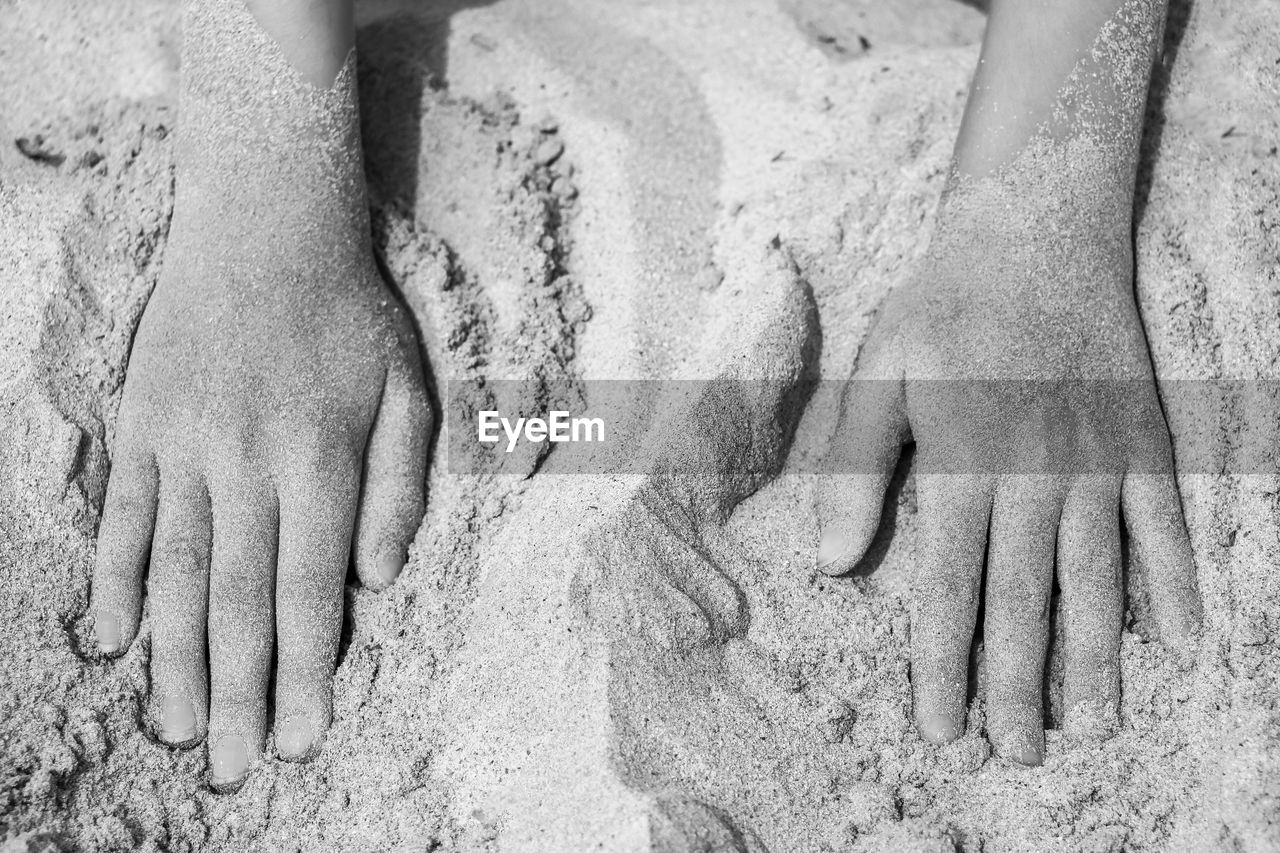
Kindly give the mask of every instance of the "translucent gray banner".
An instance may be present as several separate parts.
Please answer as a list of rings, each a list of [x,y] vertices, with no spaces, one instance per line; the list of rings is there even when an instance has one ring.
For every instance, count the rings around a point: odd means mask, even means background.
[[[874,474],[893,464],[903,445],[914,442],[916,470],[935,473],[1008,474],[1073,474],[1177,471],[1204,474],[1280,474],[1280,380],[1164,381],[1157,386],[1149,380],[830,380],[451,380],[440,389],[446,428],[441,443],[450,473],[526,476],[540,467],[553,474],[640,474],[689,456],[704,440],[722,454],[740,452],[740,465],[776,470],[786,458],[789,473]],[[797,426],[807,452],[787,458]]]

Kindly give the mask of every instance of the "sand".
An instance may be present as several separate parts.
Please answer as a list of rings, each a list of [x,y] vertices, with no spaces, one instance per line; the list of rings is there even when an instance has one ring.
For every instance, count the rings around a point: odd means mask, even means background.
[[[966,736],[945,748],[923,744],[910,725],[906,583],[917,546],[914,474],[902,465],[866,572],[833,580],[814,571],[813,471],[836,401],[821,387],[802,412],[796,398],[711,396],[663,414],[674,427],[639,474],[555,475],[556,455],[524,460],[526,476],[452,474],[439,458],[430,471],[428,511],[399,584],[382,595],[349,586],[331,733],[315,762],[265,764],[236,795],[215,795],[203,784],[203,753],[167,750],[144,731],[149,633],[113,664],[85,654],[88,581],[129,340],[161,266],[171,205],[178,8],[155,0],[95,3],[13,3],[0,43],[0,577],[0,829],[6,850],[1268,850],[1280,846],[1280,715],[1276,679],[1280,479],[1240,460],[1233,429],[1249,419],[1277,428],[1269,385],[1239,405],[1169,411],[1175,449],[1218,432],[1218,467],[1183,472],[1181,486],[1205,604],[1207,638],[1192,673],[1181,673],[1153,637],[1140,566],[1132,566],[1122,649],[1121,732],[1092,747],[1067,743],[1051,688],[1045,766],[1028,769],[991,756],[976,701]],[[484,376],[619,378],[762,376],[780,394],[809,372],[842,380],[880,302],[924,256],[982,27],[978,10],[939,0],[903,0],[901,14],[858,2],[506,0],[436,7],[407,22],[389,1],[362,7],[360,83],[376,245],[385,268],[420,321],[436,381]],[[1138,301],[1160,380],[1276,378],[1280,176],[1276,153],[1280,26],[1265,0],[1175,5],[1143,142],[1136,235]],[[544,406],[559,387],[532,382],[527,405]],[[746,478],[727,459],[756,461]]]

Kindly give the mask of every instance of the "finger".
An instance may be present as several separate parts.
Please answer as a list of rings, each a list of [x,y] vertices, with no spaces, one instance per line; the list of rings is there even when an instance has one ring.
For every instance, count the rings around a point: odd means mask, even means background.
[[[891,379],[855,379],[847,383],[843,391],[839,420],[818,486],[817,507],[820,534],[817,556],[818,568],[826,574],[838,575],[850,572],[863,557],[879,526],[886,492],[908,433],[902,383]]]
[[[1067,497],[1058,534],[1058,575],[1062,593],[1065,663],[1065,729],[1070,736],[1080,738],[1104,738],[1117,730],[1120,683],[1118,660],[1123,611],[1123,596],[1119,533],[1119,481],[1115,478],[1099,476],[1076,483]]]
[[[989,737],[999,755],[1031,766],[1043,763],[1044,745],[1042,694],[1044,667],[1049,631],[1049,607],[1061,500],[1054,478],[1040,475],[1015,475],[1004,479],[997,492],[992,514],[985,600],[984,653],[985,657]]]
[[[140,613],[143,576],[151,543],[155,518],[158,482],[155,460],[151,454],[126,442],[113,461],[98,538],[98,549],[92,585],[92,611],[94,615],[96,641],[100,652],[111,655],[122,653],[137,635]]]
[[[211,484],[213,530],[208,631],[211,684],[209,732],[210,785],[216,790],[235,790],[262,752],[265,732],[266,702],[274,638],[273,596],[276,564],[278,509],[264,478],[252,480],[244,474]]]
[[[935,743],[954,740],[963,731],[966,705],[968,660],[974,634],[982,565],[986,544],[992,492],[986,480],[970,475],[932,474],[919,477],[918,490],[923,547],[913,582],[911,628],[911,672],[915,719],[922,737]]]
[[[341,629],[344,579],[350,554],[358,487],[359,465],[357,458],[338,459],[309,476],[299,477],[281,488],[280,548],[276,594],[277,657],[275,730],[277,750],[283,759],[303,760],[313,755],[331,721],[333,672]]]
[[[389,372],[364,458],[364,478],[356,525],[355,564],[362,583],[373,589],[382,589],[394,582],[405,564],[408,548],[423,519],[426,465],[432,418],[420,362],[415,351],[396,361]]]
[[[1130,473],[1124,478],[1122,500],[1124,519],[1139,563],[1144,569],[1147,578],[1152,609],[1161,640],[1186,660],[1192,653],[1202,617],[1194,560],[1183,516],[1176,480],[1171,473]]]
[[[153,698],[159,710],[159,738],[174,746],[193,746],[203,735],[208,723],[208,676],[206,664],[206,633],[212,521],[208,494],[201,479],[188,470],[166,471],[162,477],[148,584],[152,625],[151,662]]]

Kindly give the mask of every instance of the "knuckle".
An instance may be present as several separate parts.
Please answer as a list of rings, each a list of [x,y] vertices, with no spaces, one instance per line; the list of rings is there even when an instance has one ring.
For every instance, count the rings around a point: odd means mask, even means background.
[[[287,622],[281,627],[277,657],[277,677],[296,683],[318,682],[326,673],[331,673],[340,634],[338,622],[315,618]]]
[[[202,578],[207,571],[209,555],[207,543],[203,537],[189,529],[167,534],[159,544],[154,560],[161,574],[184,582]]]
[[[225,678],[219,683],[212,696],[210,720],[210,744],[223,733],[240,733],[246,731],[252,731],[257,727],[255,722],[265,714],[265,702],[243,678]]]
[[[925,572],[915,580],[915,595],[927,614],[936,611],[952,611],[977,604],[978,586],[976,579],[967,574],[951,570],[945,570],[940,572]]]
[[[222,645],[232,644],[239,646],[249,640],[252,633],[265,630],[271,620],[271,612],[269,606],[259,603],[240,602],[234,606],[216,606],[209,615],[208,628],[211,644]]]
[[[212,579],[210,625],[241,626],[256,627],[270,622],[271,612],[271,578],[261,569],[238,565],[220,567]]]
[[[357,479],[360,465],[355,429],[335,425],[331,417],[317,416],[295,421],[284,427],[279,446],[283,448],[283,458],[278,461],[281,472],[287,472],[288,479],[306,483],[332,483],[334,488]],[[341,418],[340,423],[350,423],[349,419]]]
[[[199,433],[194,424],[190,425],[184,424],[181,419],[176,419],[155,442],[155,455],[159,468],[164,474],[195,471],[201,467],[205,445],[201,442],[192,442],[189,437]]]
[[[342,574],[347,566],[321,556],[316,560],[307,559],[291,561],[291,566],[283,568],[278,581],[281,605],[295,610],[314,611],[317,618],[324,618],[341,609]]]
[[[208,636],[212,658],[221,660],[224,669],[234,668],[247,679],[251,661],[269,660],[274,637],[272,610],[269,603],[255,602],[229,606],[225,604],[211,608],[208,621]]]
[[[198,586],[201,582],[194,572],[173,569],[162,563],[154,567],[148,579],[148,595],[153,599],[154,621],[176,621],[186,615],[190,621],[190,601],[198,592]]]
[[[1071,596],[1108,594],[1118,590],[1120,585],[1120,565],[1118,560],[1107,557],[1086,558],[1067,561],[1062,570],[1064,591]]]
[[[1119,645],[1112,632],[1096,630],[1077,630],[1074,637],[1069,637],[1067,665],[1069,680],[1095,687],[1118,681],[1119,663]]]
[[[122,529],[122,525],[113,522],[109,516],[105,518],[99,533],[95,563],[94,580],[97,585],[118,587],[132,581],[137,573],[132,556],[134,549],[131,541],[134,535],[141,535],[130,524],[127,529]]]
[[[389,498],[364,507],[357,521],[356,539],[358,557],[365,559],[375,559],[379,550],[390,542],[408,544],[420,525],[425,510],[425,502],[419,490],[406,489]]]
[[[244,476],[245,472],[254,471],[259,467],[262,443],[254,430],[246,425],[216,430],[207,443],[213,453],[221,462],[229,477],[234,478]]]
[[[297,449],[297,469],[304,478],[312,482],[328,482],[338,484],[351,482],[357,478],[360,466],[357,454],[346,446],[326,446],[313,445]]]
[[[993,602],[1002,607],[1016,607],[1020,609],[1040,607],[1049,594],[1041,579],[1032,573],[1020,571],[995,572],[988,582]]]
[[[153,630],[153,637],[151,649],[151,662],[153,674],[162,678],[180,675],[195,677],[204,664],[205,648],[202,633],[198,638],[193,632],[187,631],[171,630],[167,624],[161,625],[158,621]]]
[[[277,674],[276,711],[279,719],[283,709],[293,713],[311,713],[319,716],[324,713],[329,700],[327,696],[332,690],[333,668],[315,660],[286,656],[282,648],[281,662]]]

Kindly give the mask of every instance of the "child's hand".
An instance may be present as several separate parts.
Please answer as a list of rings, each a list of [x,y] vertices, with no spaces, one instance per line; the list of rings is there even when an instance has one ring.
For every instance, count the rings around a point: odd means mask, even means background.
[[[286,261],[274,235],[263,233],[260,245],[242,245],[220,255],[190,233],[172,242],[163,277],[148,305],[133,348],[120,413],[93,588],[97,640],[103,653],[116,654],[128,647],[138,631],[145,568],[151,621],[152,688],[160,737],[171,744],[191,744],[208,734],[211,778],[216,787],[237,785],[263,748],[274,652],[276,748],[284,758],[307,758],[330,722],[332,675],[342,620],[344,579],[352,556],[363,584],[380,590],[397,578],[423,513],[424,474],[431,420],[415,333],[367,255],[327,268],[298,259],[333,257],[334,247],[289,246],[302,252]]]
[[[942,743],[964,730],[968,665],[986,559],[984,644],[988,733],[999,754],[1032,765],[1043,761],[1042,689],[1055,561],[1065,623],[1067,729],[1077,734],[1105,734],[1116,725],[1119,692],[1118,651],[1124,604],[1121,572],[1120,509],[1148,580],[1154,613],[1164,642],[1185,649],[1201,619],[1194,568],[1175,481],[1167,429],[1156,395],[1146,343],[1133,300],[1128,229],[1104,227],[1078,216],[1054,229],[1030,221],[996,229],[991,221],[963,215],[941,226],[922,276],[892,297],[859,357],[854,379],[848,388],[827,469],[833,473],[819,500],[822,535],[818,560],[833,575],[851,570],[871,542],[901,445],[909,437],[916,441],[917,491],[923,543],[913,583],[911,666],[916,723],[924,737]]]

